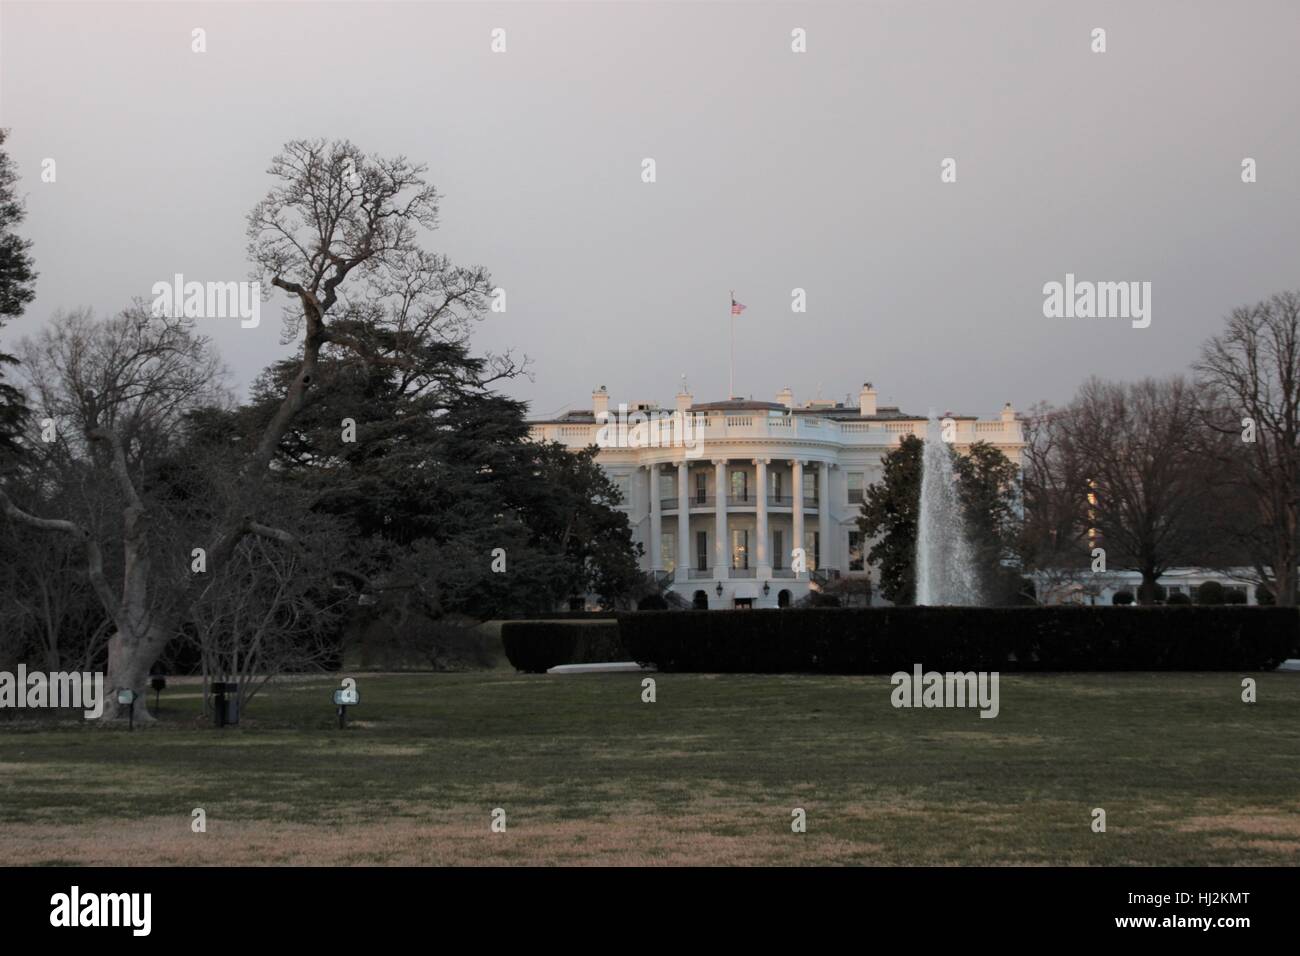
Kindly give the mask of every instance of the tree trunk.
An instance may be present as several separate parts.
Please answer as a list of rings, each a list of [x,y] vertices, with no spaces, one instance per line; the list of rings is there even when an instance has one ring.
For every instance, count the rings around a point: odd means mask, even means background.
[[[1157,586],[1158,574],[1154,568],[1145,567],[1141,569],[1142,579],[1138,593],[1138,603],[1142,605],[1153,605],[1157,603],[1158,597]]]
[[[134,637],[120,627],[108,641],[108,663],[105,687],[106,698],[101,720],[128,720],[133,709],[135,722],[145,724],[153,723],[155,719],[148,711],[147,698],[151,668],[166,644],[169,629],[155,625],[148,627],[142,636]],[[117,695],[124,690],[135,691],[135,699],[131,706],[119,704]]]

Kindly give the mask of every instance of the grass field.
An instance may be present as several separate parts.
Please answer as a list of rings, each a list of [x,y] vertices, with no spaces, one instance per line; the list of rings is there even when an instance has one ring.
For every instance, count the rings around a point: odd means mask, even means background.
[[[0,860],[14,864],[578,864],[1294,864],[1300,861],[1300,673],[1260,674],[1258,704],[1240,702],[1240,674],[1081,674],[1002,677],[1000,717],[982,720],[975,710],[893,709],[888,677],[657,675],[657,703],[642,703],[639,675],[527,676],[498,672],[453,675],[358,675],[362,701],[349,728],[338,731],[329,699],[335,679],[290,680],[275,685],[253,704],[241,727],[218,731],[198,721],[198,686],[173,681],[158,726],[132,733],[25,715],[0,722]],[[807,833],[791,833],[791,810],[807,810]],[[1107,833],[1089,829],[1095,807],[1107,811]],[[207,832],[191,832],[191,810],[206,810]],[[490,832],[491,812],[506,810],[506,833]]]

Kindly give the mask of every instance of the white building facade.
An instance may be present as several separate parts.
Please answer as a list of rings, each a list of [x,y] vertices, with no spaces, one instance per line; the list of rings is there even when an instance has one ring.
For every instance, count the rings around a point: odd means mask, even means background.
[[[881,479],[882,460],[907,434],[926,437],[927,417],[902,414],[897,407],[878,407],[875,389],[868,382],[860,391],[857,405],[817,399],[797,406],[788,387],[773,402],[738,399],[697,405],[689,392],[678,393],[673,408],[642,401],[613,406],[603,385],[593,394],[592,409],[569,412],[557,419],[529,422],[533,440],[557,442],[575,448],[599,446],[598,462],[620,489],[634,536],[645,550],[641,565],[670,591],[698,608],[785,607],[838,580],[867,577],[866,550],[857,522],[866,487]],[[996,419],[948,414],[954,446],[962,453],[978,440],[996,446],[1019,465],[1024,442],[1020,420],[1009,402]]]

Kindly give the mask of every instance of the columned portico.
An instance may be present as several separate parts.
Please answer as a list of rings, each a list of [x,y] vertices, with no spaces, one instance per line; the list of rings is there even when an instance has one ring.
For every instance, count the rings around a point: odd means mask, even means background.
[[[756,490],[757,494],[756,507],[756,561],[758,578],[768,580],[772,575],[772,564],[769,552],[768,503],[768,488],[767,469],[770,459],[758,458],[752,460],[756,468]]]
[[[663,568],[661,551],[662,539],[662,508],[660,495],[659,464],[655,463],[648,466],[649,480],[650,528],[649,554],[651,570],[660,572]]]
[[[804,462],[800,459],[791,459],[792,483],[792,514],[793,536],[792,549],[800,549],[804,547],[803,469]],[[807,557],[800,567],[796,564],[796,578],[801,581],[807,581]]]
[[[689,580],[689,570],[691,566],[690,555],[689,475],[689,461],[684,458],[677,466],[678,474],[677,486],[678,514],[677,548],[678,554],[676,564],[675,581],[684,583]]]
[[[832,536],[830,482],[830,470],[834,464],[824,461],[818,464],[818,504],[820,543],[820,559],[817,564],[819,568],[835,566],[835,562],[832,558]]]
[[[715,503],[716,519],[715,526],[714,577],[718,579],[727,579],[729,575],[727,515],[727,459],[714,459],[715,473]]]

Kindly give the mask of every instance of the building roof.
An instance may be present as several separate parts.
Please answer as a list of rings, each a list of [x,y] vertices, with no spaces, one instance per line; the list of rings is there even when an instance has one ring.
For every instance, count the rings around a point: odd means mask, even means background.
[[[786,411],[787,407],[779,403],[759,401],[747,399],[734,398],[729,400],[707,403],[696,403],[691,405],[689,410],[694,411],[753,411],[757,410]]]
[[[929,415],[907,413],[892,405],[880,405],[874,414],[862,415],[860,405],[825,399],[814,399],[799,405],[789,406],[782,403],[735,397],[721,401],[692,403],[687,411],[698,413],[719,412],[726,413],[761,412],[828,418],[838,421],[925,421]],[[555,418],[529,420],[529,424],[594,424],[596,420],[593,408],[570,410]],[[642,403],[628,404],[630,411],[670,413],[675,411],[675,406],[650,407],[652,403]],[[946,411],[941,415],[961,421],[978,421],[980,416],[953,413]],[[616,415],[619,405],[611,402],[609,411]]]

